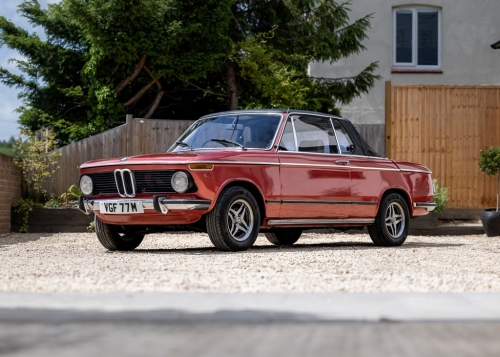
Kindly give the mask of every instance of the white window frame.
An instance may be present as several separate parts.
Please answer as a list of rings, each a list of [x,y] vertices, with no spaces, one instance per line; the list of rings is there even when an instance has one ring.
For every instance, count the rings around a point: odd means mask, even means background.
[[[407,69],[430,70],[441,70],[441,51],[442,47],[441,32],[441,9],[433,7],[398,7],[393,9],[393,46],[392,67],[395,69]],[[418,12],[438,12],[438,65],[418,65]],[[398,12],[412,12],[412,63],[397,63],[396,60],[396,17]]]

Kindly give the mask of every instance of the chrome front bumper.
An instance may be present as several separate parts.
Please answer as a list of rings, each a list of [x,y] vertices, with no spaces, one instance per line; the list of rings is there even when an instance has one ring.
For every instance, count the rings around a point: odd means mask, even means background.
[[[438,205],[434,202],[414,202],[413,205],[415,207],[424,208],[429,212],[433,211],[436,207]]]
[[[153,199],[127,199],[127,201],[134,201],[138,203],[141,203],[144,210],[154,210],[165,215],[169,210],[207,210],[210,206],[212,202],[209,200],[169,199],[161,196],[154,196]],[[87,199],[81,196],[78,201],[78,209],[87,215],[94,211],[99,211],[100,207],[99,202],[105,202],[110,203],[122,201],[124,199],[115,199],[95,200]]]

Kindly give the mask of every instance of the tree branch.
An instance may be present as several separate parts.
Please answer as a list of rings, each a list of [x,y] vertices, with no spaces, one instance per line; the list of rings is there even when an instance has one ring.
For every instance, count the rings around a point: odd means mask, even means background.
[[[127,107],[131,105],[140,99],[156,82],[160,77],[161,79],[161,75],[160,75],[156,78],[155,78],[149,83],[145,86],[130,99],[126,102],[123,104],[126,108]]]
[[[153,80],[155,78],[151,71],[149,69],[145,64],[143,67],[144,69]],[[156,84],[159,91],[163,90],[162,89],[161,83],[158,81],[157,80]],[[139,59],[139,56],[136,54],[134,54],[134,57],[137,59]]]
[[[131,74],[122,81],[115,89],[117,93],[121,92],[132,80],[136,78],[142,69],[146,61],[147,56],[145,55],[143,56],[142,56],[138,63],[137,63],[133,73]]]
[[[162,92],[161,90],[157,95],[153,103],[148,112],[144,117],[145,119],[149,119],[157,108],[164,94],[163,90]]]
[[[194,84],[183,80],[179,77],[176,75],[174,74],[172,75],[181,81],[192,86],[198,90],[200,90],[209,94],[218,96],[227,97],[228,97],[228,94],[219,93],[210,91],[206,89],[200,87]]]

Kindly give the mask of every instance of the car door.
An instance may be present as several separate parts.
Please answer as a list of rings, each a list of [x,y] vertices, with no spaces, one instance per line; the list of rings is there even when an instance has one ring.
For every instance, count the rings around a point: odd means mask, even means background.
[[[319,219],[342,218],[348,217],[351,194],[351,186],[350,171],[344,159],[340,154],[331,119],[327,117],[296,114],[288,118],[278,149],[278,155],[280,163],[281,197],[280,219]]]
[[[349,218],[374,218],[377,212],[378,202],[380,195],[390,184],[393,180],[394,174],[398,169],[392,161],[385,158],[363,156],[355,153],[360,151],[355,148],[356,143],[349,136],[347,132],[339,120],[333,119],[332,122],[334,127],[340,150],[346,162],[350,169],[351,179],[351,205],[349,211]]]

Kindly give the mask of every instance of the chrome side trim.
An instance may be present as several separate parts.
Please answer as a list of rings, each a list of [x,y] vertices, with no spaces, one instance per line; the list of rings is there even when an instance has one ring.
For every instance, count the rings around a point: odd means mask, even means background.
[[[281,164],[278,162],[260,162],[238,161],[219,161],[215,160],[207,161],[197,161],[175,162],[163,160],[159,160],[157,161],[146,161],[133,163],[129,162],[121,162],[101,164],[97,164],[81,165],[80,168],[89,168],[107,166],[122,166],[126,165],[131,166],[138,165],[157,165],[161,164],[168,165],[188,165],[194,163],[210,163],[215,165],[222,164],[245,165],[261,165],[278,166]]]
[[[419,170],[402,169],[399,171],[403,172],[418,173],[432,174],[432,172],[431,171]]]
[[[265,200],[266,204],[317,204],[340,205],[377,205],[379,201],[339,201],[305,200]]]
[[[372,224],[375,220],[370,218],[364,219],[354,219],[348,218],[346,219],[281,219],[271,220],[267,223],[272,226],[287,225],[308,225],[329,224]]]
[[[436,208],[437,204],[433,202],[414,202],[413,205],[415,207],[425,208],[428,212],[430,212],[434,210]]]
[[[353,203],[350,201],[325,201],[317,200],[319,201],[311,200],[282,200],[281,203],[284,204],[320,204],[339,205],[350,205]]]
[[[314,164],[294,163],[281,163],[282,166],[295,166],[306,167],[304,166],[311,167],[330,167],[338,169],[341,168],[352,170],[353,169],[364,170],[369,171],[367,170],[378,171],[385,171],[398,172],[402,171],[400,169],[392,168],[381,168],[363,167],[347,165],[338,165],[318,164]],[[306,154],[319,155],[327,155],[329,154],[313,153],[308,153]],[[346,156],[348,155],[343,155]]]
[[[205,210],[209,208],[212,202],[213,201],[207,200],[197,200],[175,199],[169,199],[163,198],[160,203],[165,210],[165,214],[169,210]],[[110,203],[123,201],[124,199],[103,199],[97,200],[83,199],[82,202],[85,212],[79,207],[84,213],[88,214],[93,211],[100,211],[99,204],[101,202],[106,202]],[[139,203],[141,203],[144,210],[154,210],[153,199],[126,199],[128,201],[133,201]]]

